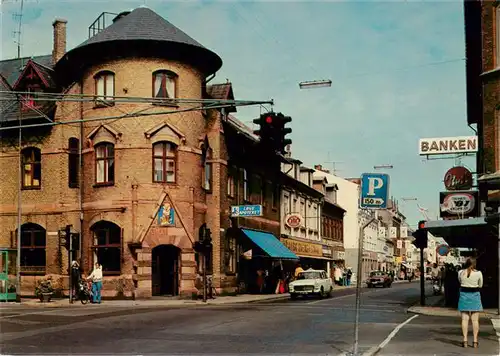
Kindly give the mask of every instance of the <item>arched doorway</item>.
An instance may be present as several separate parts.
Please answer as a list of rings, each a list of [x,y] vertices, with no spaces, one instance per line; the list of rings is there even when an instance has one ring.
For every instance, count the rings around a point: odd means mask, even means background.
[[[160,245],[153,248],[152,253],[152,296],[177,296],[179,292],[180,254],[180,250],[178,247],[171,245]]]

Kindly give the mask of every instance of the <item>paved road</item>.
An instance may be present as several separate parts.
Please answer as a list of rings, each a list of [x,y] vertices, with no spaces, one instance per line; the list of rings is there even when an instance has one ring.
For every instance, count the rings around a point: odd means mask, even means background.
[[[1,349],[3,354],[101,354],[105,353],[122,354],[198,354],[244,353],[276,354],[280,353],[327,354],[334,355],[349,352],[352,348],[354,316],[354,290],[343,290],[335,293],[334,298],[321,300],[314,299],[261,303],[175,308],[134,308],[108,307],[104,304],[75,309],[58,308],[54,309],[2,309],[0,320],[2,335]],[[405,311],[408,306],[419,299],[419,283],[400,283],[389,289],[375,289],[365,290],[362,299],[360,335],[360,351],[367,351],[377,346],[401,323],[410,317]]]

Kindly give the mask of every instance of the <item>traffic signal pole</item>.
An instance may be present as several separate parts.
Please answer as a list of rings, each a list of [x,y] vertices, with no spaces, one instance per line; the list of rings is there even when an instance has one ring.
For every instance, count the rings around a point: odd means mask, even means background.
[[[421,306],[425,306],[425,275],[424,254],[424,248],[420,248],[420,302]]]

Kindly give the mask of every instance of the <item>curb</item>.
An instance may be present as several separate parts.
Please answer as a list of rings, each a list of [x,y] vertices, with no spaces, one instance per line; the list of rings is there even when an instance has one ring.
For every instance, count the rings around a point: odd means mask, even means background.
[[[212,306],[236,304],[249,304],[270,301],[275,301],[284,300],[289,298],[289,293],[281,295],[278,295],[270,297],[258,299],[244,300],[246,299],[229,300],[218,302],[215,300],[209,300],[205,303],[202,301],[182,301],[164,302],[160,301],[157,303],[142,303],[139,301],[133,301],[129,304],[119,304],[117,305],[102,303],[110,307],[131,307],[129,306],[138,307],[194,307],[211,305]],[[36,301],[29,301],[18,303],[14,303],[0,307],[0,311],[8,306],[21,307],[28,307],[44,309],[45,308],[72,308],[91,307],[95,304],[82,304],[78,301],[76,301],[71,305],[67,299],[65,300],[60,300],[48,303],[43,303]]]

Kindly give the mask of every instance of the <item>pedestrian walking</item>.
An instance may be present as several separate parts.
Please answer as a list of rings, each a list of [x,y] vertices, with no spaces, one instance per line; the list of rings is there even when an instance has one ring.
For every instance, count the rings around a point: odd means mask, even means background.
[[[460,291],[458,309],[461,312],[462,320],[461,324],[463,336],[463,342],[462,346],[465,348],[468,347],[468,330],[469,320],[472,320],[473,334],[473,347],[478,349],[479,317],[479,312],[483,310],[481,299],[480,290],[483,285],[483,276],[481,272],[476,269],[476,264],[475,260],[469,258],[465,264],[465,268],[458,272],[458,277],[460,284]]]
[[[77,260],[73,260],[71,264],[71,276],[72,290],[71,292],[73,296],[74,299],[78,296],[79,284],[81,277],[81,272],[82,272],[79,261]]]
[[[93,303],[97,303],[100,304],[101,302],[102,279],[103,278],[102,267],[99,263],[96,262],[95,265],[94,269],[87,279],[91,280],[92,282]]]

